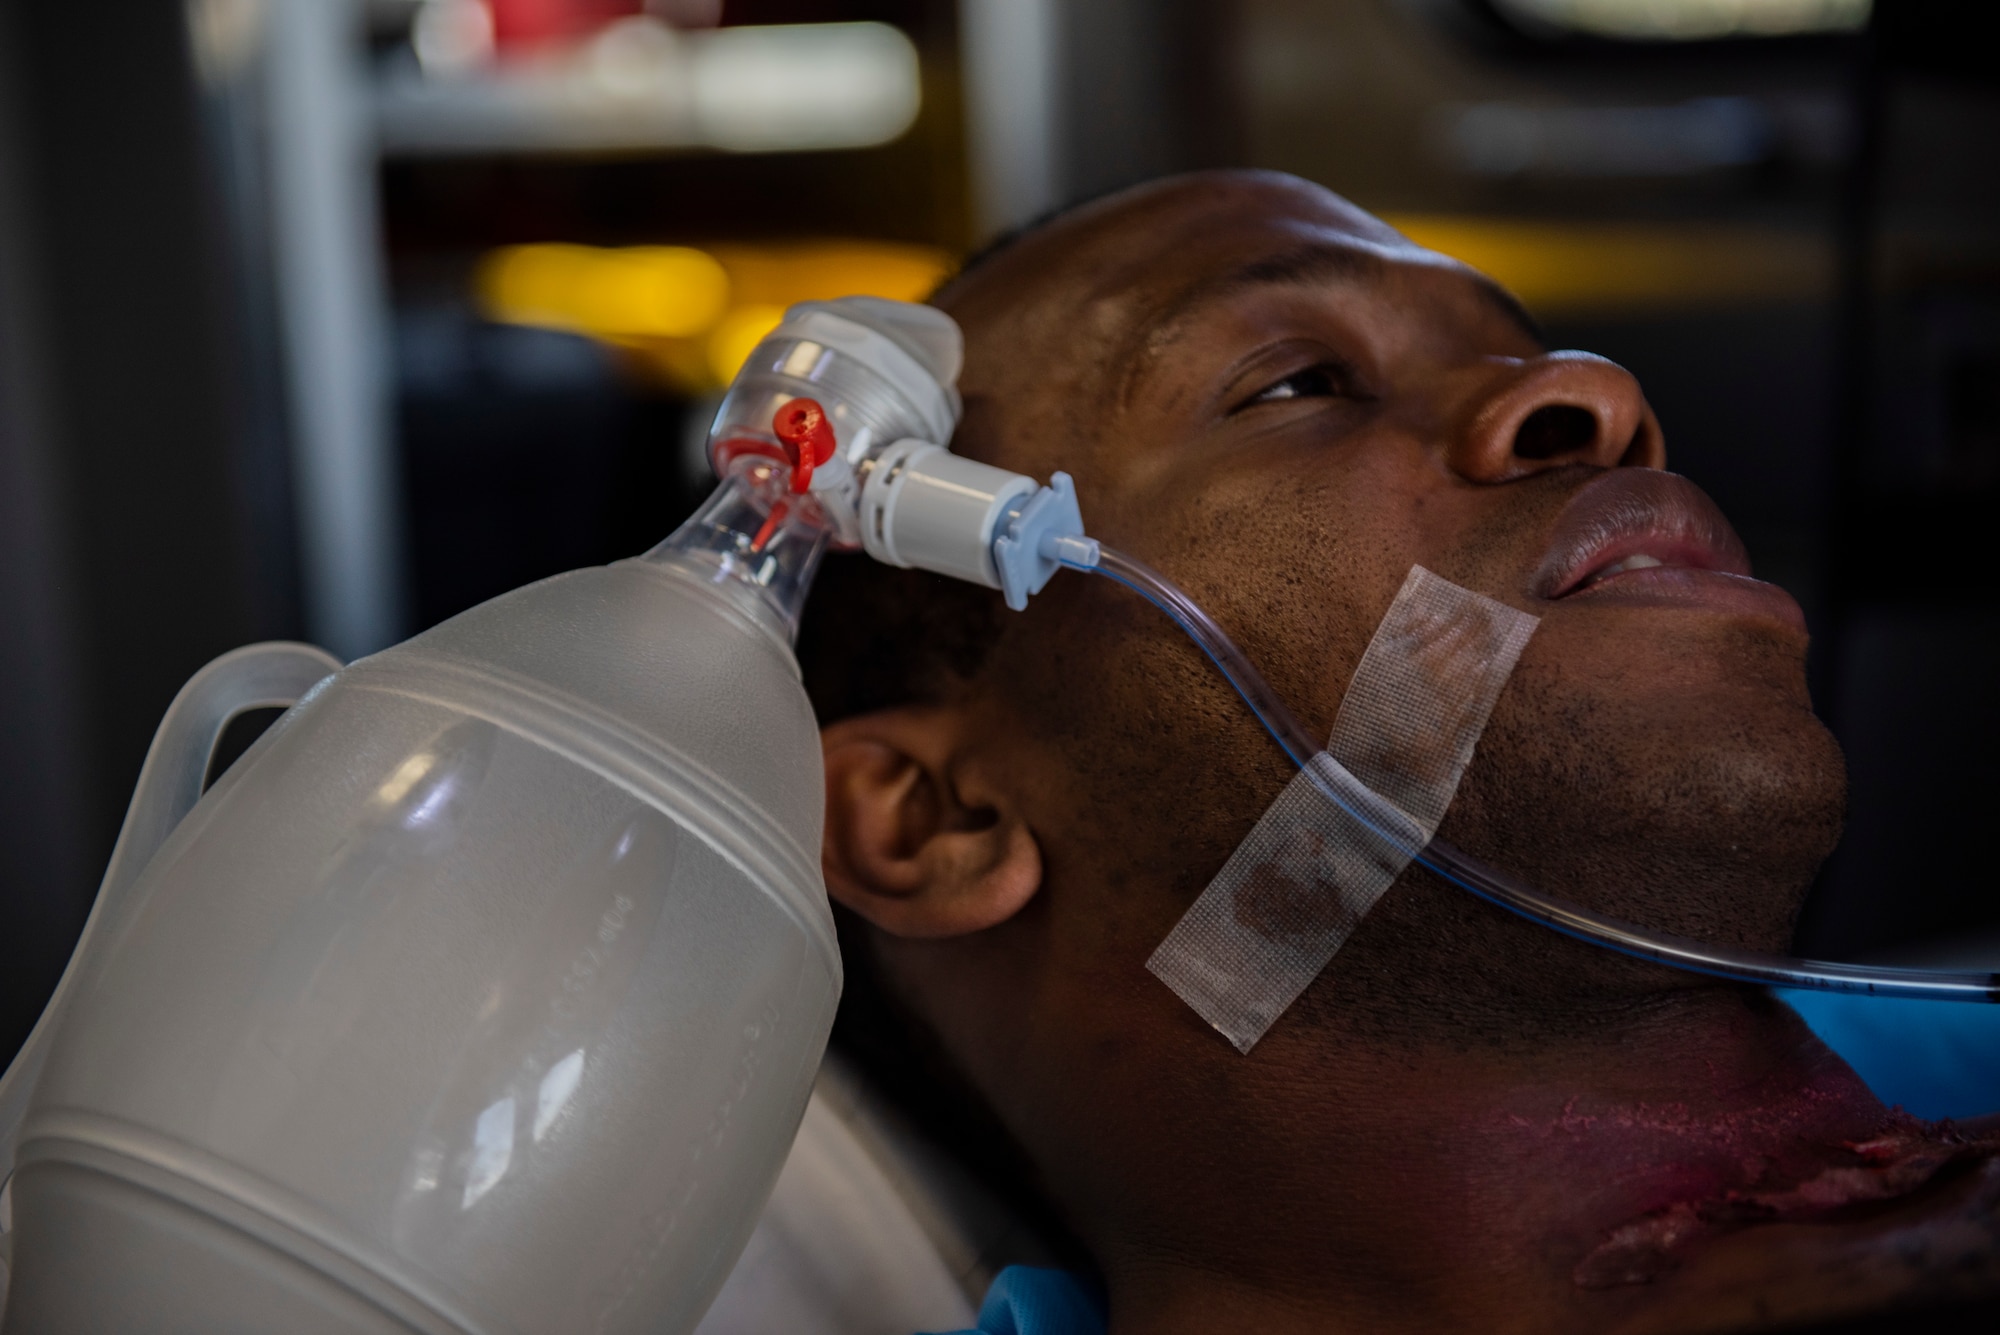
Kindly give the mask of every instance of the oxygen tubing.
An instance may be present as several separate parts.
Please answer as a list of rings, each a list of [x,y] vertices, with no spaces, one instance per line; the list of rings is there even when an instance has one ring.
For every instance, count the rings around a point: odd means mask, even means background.
[[[1712,946],[1603,915],[1543,893],[1436,837],[1421,847],[1395,832],[1411,824],[1393,805],[1335,764],[1330,775],[1308,762],[1325,748],[1309,735],[1224,630],[1178,587],[1142,562],[1099,544],[1094,565],[1064,556],[1064,566],[1104,576],[1136,592],[1166,614],[1199,646],[1287,755],[1329,800],[1441,878],[1488,902],[1572,938],[1686,971],[1751,984],[1931,1000],[2000,1002],[2000,973],[1916,970],[1812,960]]]

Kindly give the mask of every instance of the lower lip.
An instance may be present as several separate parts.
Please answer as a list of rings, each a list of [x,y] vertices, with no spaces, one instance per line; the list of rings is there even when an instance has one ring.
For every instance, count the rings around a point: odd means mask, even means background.
[[[1657,566],[1621,572],[1561,596],[1558,602],[1689,608],[1774,621],[1803,634],[1807,629],[1801,608],[1791,596],[1777,586],[1742,575],[1685,567]]]

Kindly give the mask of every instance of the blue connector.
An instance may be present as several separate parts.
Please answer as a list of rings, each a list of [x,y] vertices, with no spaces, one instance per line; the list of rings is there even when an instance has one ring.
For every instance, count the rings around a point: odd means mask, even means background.
[[[1024,611],[1030,596],[1041,591],[1063,564],[1089,568],[1098,564],[1098,543],[1085,536],[1072,478],[1060,470],[1052,475],[1051,482],[1034,493],[1019,510],[1010,513],[993,542],[993,561],[1008,608]]]

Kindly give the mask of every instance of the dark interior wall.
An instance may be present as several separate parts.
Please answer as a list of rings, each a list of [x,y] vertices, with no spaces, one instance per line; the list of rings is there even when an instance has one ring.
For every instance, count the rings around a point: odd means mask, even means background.
[[[73,653],[61,607],[66,579],[63,524],[54,502],[54,474],[35,355],[31,260],[26,247],[21,155],[19,53],[14,30],[18,6],[0,4],[0,922],[0,1053],[12,1052],[52,984],[60,941],[76,933],[82,888],[86,882],[80,720],[72,684]]]
[[[2000,649],[2000,597],[1988,572],[1993,515],[2000,504],[2000,85],[1976,7],[1939,0],[1905,0],[1883,8],[1855,88],[1863,122],[1843,209],[1845,329],[1838,391],[1834,499],[1825,543],[1832,610],[1819,700],[1846,752],[1851,779],[1848,830],[1800,924],[1800,950],[1829,956],[1918,955],[2000,933],[2000,888],[1977,840],[1998,793],[1991,759],[2000,749],[2000,711],[1992,666]]]
[[[2000,747],[2000,695],[1993,690],[1994,664],[2000,649],[2000,610],[1993,602],[1956,600],[1866,604],[1850,610],[1840,637],[1840,667],[1827,708],[1847,757],[1850,780],[1848,824],[1840,847],[1826,869],[1801,927],[1800,952],[1833,958],[1890,957],[1959,939],[1993,940],[2000,929],[2000,900],[1992,861],[1979,837],[1991,819],[1994,799],[1993,756]]]
[[[0,1051],[10,1051],[31,1025],[84,917],[156,722],[181,683],[206,660],[235,645],[290,630],[289,616],[256,593],[258,561],[241,484],[237,346],[233,345],[226,254],[205,151],[182,6],[162,0],[112,0],[86,5],[0,0],[0,45],[10,66],[0,80],[10,160],[1,164],[8,215],[0,235],[0,382],[0,459],[4,459],[7,639],[0,796],[0,922]]]
[[[1242,155],[1228,53],[1234,26],[1233,7],[1220,0],[1063,0],[1059,12],[1061,158],[1058,168],[1064,199],[1073,202],[1174,171],[1238,164]]]

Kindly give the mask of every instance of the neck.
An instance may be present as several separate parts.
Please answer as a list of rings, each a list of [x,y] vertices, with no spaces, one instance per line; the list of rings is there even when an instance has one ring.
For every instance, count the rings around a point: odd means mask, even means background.
[[[1104,1247],[1116,1335],[1207,1330],[1606,1330],[1669,1309],[1713,1316],[1711,1257],[1734,1257],[1724,1268],[1741,1285],[1748,1236],[1765,1224],[1821,1220],[1838,1208],[1903,1199],[1970,1149],[1887,1109],[1780,1004],[1750,989],[1719,987],[1668,993],[1606,1015],[1596,1031],[1516,1052],[1352,1043],[1331,1054],[1325,1032],[1279,1026],[1249,1060],[1266,1067],[1250,1085],[1254,1104],[1201,1125],[1228,1128],[1227,1143],[1169,1150],[1176,1170],[1147,1245]],[[1111,1234],[1145,1237],[1125,1220]],[[1805,1290],[1800,1311],[1826,1295]]]

